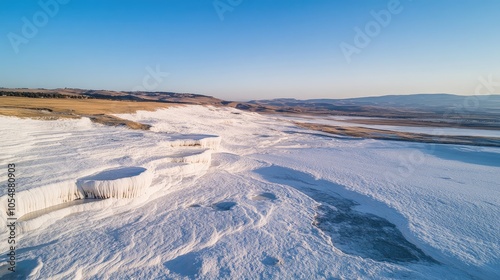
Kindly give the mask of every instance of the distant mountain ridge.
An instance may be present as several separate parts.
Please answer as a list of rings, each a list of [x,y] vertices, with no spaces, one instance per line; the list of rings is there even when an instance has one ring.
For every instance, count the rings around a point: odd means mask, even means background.
[[[124,91],[94,90],[67,88],[62,89],[37,89],[17,88],[13,89],[5,88],[0,88],[0,95],[36,98],[61,98],[84,99],[103,99],[108,100],[131,101],[146,102],[144,101],[187,104],[212,105],[222,105],[222,100],[210,96],[188,93],[163,92],[159,91],[150,92],[134,91],[136,92]]]
[[[410,95],[393,95],[339,99],[315,99],[301,100],[290,98],[283,98],[267,100],[253,100],[247,103],[288,108],[302,108],[311,110],[322,111],[362,112],[371,111],[377,108],[382,109],[419,111],[439,113],[452,109],[464,111],[470,113],[474,113],[474,111],[482,111],[482,113],[489,113],[500,114],[500,95],[465,96],[449,94],[412,94]]]
[[[300,100],[292,98],[282,98],[266,100],[254,100],[247,102],[226,101],[214,97],[198,94],[153,91],[155,92],[128,91],[92,90],[67,88],[55,89],[0,88],[0,95],[39,98],[46,98],[99,99],[144,102],[155,102],[233,107],[241,110],[264,113],[304,114],[321,115],[338,115],[372,117],[393,118],[446,118],[461,119],[465,121],[469,119],[482,120],[488,120],[500,119],[500,95],[464,96],[449,94],[425,94],[393,95],[339,99],[316,99]]]
[[[439,106],[445,106],[458,105],[465,102],[474,103],[477,101],[486,101],[490,102],[487,106],[495,106],[500,108],[500,95],[496,95],[466,96],[450,94],[412,94],[408,95],[391,95],[353,98],[337,99],[307,99],[303,100],[291,98],[282,98],[266,100],[253,100],[248,103],[254,103],[280,105],[322,104],[353,105],[367,105],[390,106],[428,106],[432,107]]]

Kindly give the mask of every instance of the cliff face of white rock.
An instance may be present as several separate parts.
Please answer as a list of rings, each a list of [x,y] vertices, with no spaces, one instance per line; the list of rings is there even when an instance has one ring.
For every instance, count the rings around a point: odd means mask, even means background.
[[[211,164],[212,151],[220,149],[221,137],[211,134],[167,133],[163,131],[140,132],[117,128],[110,128],[92,124],[89,120],[48,121],[20,120],[15,119],[14,123],[22,123],[23,128],[15,133],[24,136],[5,140],[6,145],[16,148],[15,157],[0,150],[0,159],[22,160],[19,164],[23,173],[19,175],[16,191],[16,206],[15,217],[20,218],[18,229],[22,232],[33,230],[70,214],[91,209],[95,206],[95,201],[86,205],[75,206],[72,202],[86,198],[105,199],[109,198],[126,199],[140,197],[148,190],[155,178],[162,184],[161,188],[167,189],[180,182],[187,177],[204,175]],[[7,222],[7,192],[0,187],[0,224]],[[6,232],[4,228],[0,228],[0,237]]]
[[[221,137],[213,135],[179,135],[170,141],[166,142],[165,141],[165,145],[171,147],[198,147],[205,148],[213,150],[218,150],[220,146],[221,142]]]
[[[20,217],[28,213],[40,210],[59,204],[79,199],[84,198],[84,194],[77,186],[74,181],[67,181],[55,184],[34,188],[22,191],[16,193],[16,201],[19,201],[16,205],[16,216]],[[0,200],[1,214],[2,218],[6,219],[7,205],[7,196],[3,196]]]
[[[45,209],[53,206],[80,199],[89,198],[133,198],[141,195],[150,185],[153,177],[153,173],[142,167],[126,167],[124,168],[112,169],[80,179],[76,181],[67,181],[40,187],[29,189],[16,193],[16,199],[18,202],[16,205],[16,216],[21,217],[29,213]],[[2,220],[6,220],[7,206],[7,196],[0,197],[0,215]]]
[[[97,198],[101,199],[110,198],[133,198],[143,194],[150,185],[153,178],[153,174],[145,168],[139,167],[124,167],[126,168],[112,169],[94,175],[79,179],[76,183],[79,189],[81,189],[86,199],[87,198]]]

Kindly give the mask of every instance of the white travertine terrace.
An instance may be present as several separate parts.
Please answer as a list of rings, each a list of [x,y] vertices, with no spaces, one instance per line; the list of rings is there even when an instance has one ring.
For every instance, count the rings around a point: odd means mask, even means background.
[[[16,217],[21,218],[18,222],[18,231],[24,232],[38,228],[49,221],[56,220],[72,213],[92,209],[91,205],[69,206],[60,210],[58,207],[67,203],[82,199],[130,199],[142,196],[151,185],[152,181],[159,176],[167,178],[169,182],[177,182],[185,177],[203,175],[209,168],[213,151],[219,149],[221,138],[215,135],[191,134],[170,134],[153,132],[147,134],[157,137],[158,141],[155,146],[155,152],[141,161],[139,166],[122,165],[115,166],[103,165],[103,171],[95,166],[89,170],[81,169],[72,176],[67,174],[64,180],[57,180],[53,183],[49,176],[44,180],[35,179],[34,184],[20,184],[16,193]],[[49,136],[26,137],[27,144],[36,147],[37,143],[46,143],[52,139],[61,143],[73,143],[80,145],[80,138],[94,136],[87,133],[79,136],[67,132],[63,133],[55,133]],[[57,125],[56,129],[67,126],[76,125],[72,129],[77,131],[91,129],[92,125],[80,119],[76,122],[64,122],[58,123],[42,122],[42,124]],[[0,222],[6,223],[7,219],[7,196],[3,195],[0,198]],[[56,166],[60,165],[55,157],[48,163]],[[55,151],[67,147],[57,144]],[[108,155],[121,154],[110,149]],[[133,138],[138,136],[137,132],[129,131]],[[93,155],[92,148],[88,148],[88,153]],[[66,149],[58,153],[68,153]],[[171,184],[167,184],[164,188],[169,188]],[[70,166],[66,166],[67,170],[71,170]],[[79,155],[84,159],[84,153]],[[51,184],[42,184],[47,181]],[[120,152],[126,154],[127,150]],[[56,147],[51,144],[51,148]]]
[[[139,167],[126,167],[122,168],[107,170],[94,175],[79,179],[77,183],[78,188],[82,190],[86,198],[97,198],[101,199],[112,198],[133,198],[143,194],[150,185],[153,178],[153,174],[145,168]]]

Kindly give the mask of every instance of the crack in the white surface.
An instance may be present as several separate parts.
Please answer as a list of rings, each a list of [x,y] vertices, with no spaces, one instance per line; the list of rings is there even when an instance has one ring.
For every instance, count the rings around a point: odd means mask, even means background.
[[[408,242],[395,225],[385,219],[372,214],[359,212],[353,209],[359,204],[352,200],[347,199],[334,192],[340,186],[324,180],[317,180],[310,175],[299,171],[278,166],[270,166],[255,171],[266,179],[272,182],[289,185],[304,193],[319,203],[313,225],[320,229],[333,241],[334,245],[345,253],[375,260],[400,263],[405,262],[419,262],[438,263],[433,258],[427,255],[412,243]],[[319,186],[330,189],[328,193],[320,190]]]

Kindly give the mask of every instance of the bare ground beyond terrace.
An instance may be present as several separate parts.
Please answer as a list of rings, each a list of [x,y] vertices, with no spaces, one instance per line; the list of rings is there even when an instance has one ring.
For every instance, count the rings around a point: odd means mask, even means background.
[[[133,113],[139,110],[153,111],[157,109],[166,108],[176,106],[171,104],[156,102],[143,102],[119,101],[92,99],[66,99],[44,98],[10,97],[0,96],[0,115],[17,117],[49,120],[53,120],[63,118],[75,118],[88,117],[94,122],[114,126],[125,126],[134,129],[141,129],[146,130],[150,127],[144,124],[122,119],[112,115],[113,114]]]
[[[183,106],[181,104],[158,102],[134,101],[94,99],[50,98],[34,98],[22,97],[0,96],[0,115],[47,120],[53,120],[63,118],[77,118],[86,117],[90,118],[93,122],[111,126],[125,126],[132,129],[148,130],[151,126],[144,124],[124,119],[111,115],[114,114],[120,114],[133,113],[139,110],[153,111],[158,109],[176,106]],[[430,143],[467,145],[500,147],[500,138],[492,137],[468,136],[439,136],[427,134],[402,132],[361,127],[341,126],[336,126],[308,123],[295,122],[296,125],[307,129],[319,131],[337,135],[385,140],[391,140]],[[390,120],[392,125],[398,125],[397,120]]]
[[[346,127],[309,123],[293,122],[299,126],[307,129],[338,135],[373,139],[418,142],[425,143],[448,144],[462,145],[485,146],[500,147],[500,138],[494,137],[470,136],[431,135],[429,134],[417,133],[401,132],[395,131],[361,127],[352,127],[350,126]]]

